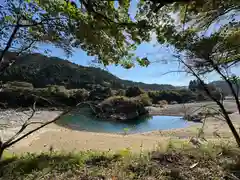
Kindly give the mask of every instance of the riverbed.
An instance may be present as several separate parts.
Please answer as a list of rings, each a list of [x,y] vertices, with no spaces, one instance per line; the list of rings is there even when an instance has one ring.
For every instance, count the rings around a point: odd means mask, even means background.
[[[197,133],[202,124],[196,123],[192,123],[189,127],[166,130],[161,130],[144,133],[128,134],[128,135],[108,133],[89,132],[70,129],[56,124],[51,124],[27,137],[9,149],[9,151],[18,153],[31,152],[38,152],[47,151],[51,148],[62,151],[83,150],[91,149],[96,150],[117,150],[125,148],[130,148],[134,151],[138,151],[142,145],[145,150],[153,148],[160,144],[167,143],[171,139],[175,139],[186,140],[193,136],[196,136]],[[17,112],[14,110],[0,111],[0,122],[5,124],[5,126],[1,128],[1,138],[5,140],[15,133],[19,128],[24,119],[27,118],[31,111]],[[207,119],[204,131],[206,139],[220,138],[215,136],[213,132],[217,132],[220,137],[227,140],[232,139],[232,135],[224,120],[217,117]],[[61,111],[54,111],[42,110],[37,112],[33,119],[35,121],[39,121],[43,122],[52,119],[61,113]],[[240,123],[239,121],[240,117],[236,112],[230,115],[237,129],[240,127]],[[180,109],[179,110],[180,105],[169,105],[166,109],[166,111],[174,110],[176,112],[182,113]],[[191,106],[195,108],[201,104],[188,104],[187,107]],[[162,109],[159,109],[159,114],[164,114]],[[27,131],[37,126],[35,125],[27,129]],[[236,110],[232,108],[231,110]]]

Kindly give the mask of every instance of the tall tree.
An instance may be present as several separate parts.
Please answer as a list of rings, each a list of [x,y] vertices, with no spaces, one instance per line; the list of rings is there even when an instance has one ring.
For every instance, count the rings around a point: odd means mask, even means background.
[[[238,40],[240,36],[240,21],[237,15],[240,15],[240,1],[234,0],[218,0],[214,1],[210,0],[204,0],[202,1],[193,1],[183,4],[177,3],[164,7],[165,13],[163,10],[159,15],[151,14],[151,19],[158,23],[156,30],[158,42],[162,43],[166,43],[174,46],[178,55],[174,56],[185,66],[188,72],[195,76],[211,99],[217,103],[221,110],[239,146],[240,146],[240,138],[227,113],[225,108],[220,100],[216,99],[213,94],[204,83],[203,76],[212,72],[219,74],[222,79],[228,84],[236,103],[240,115],[240,104],[237,93],[234,89],[231,75],[228,71],[230,67],[239,63],[240,55],[240,44]],[[161,23],[159,16],[167,18],[167,20]],[[216,29],[212,28],[217,24],[219,25]]]

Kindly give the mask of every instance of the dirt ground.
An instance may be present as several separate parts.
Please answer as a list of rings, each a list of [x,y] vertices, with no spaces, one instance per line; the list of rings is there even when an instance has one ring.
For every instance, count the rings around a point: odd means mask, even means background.
[[[117,134],[99,133],[87,132],[72,130],[68,128],[61,127],[55,124],[52,124],[24,139],[9,149],[9,151],[14,153],[37,152],[48,151],[52,149],[60,151],[66,151],[95,150],[107,151],[110,150],[117,151],[125,148],[129,148],[133,151],[146,150],[151,150],[160,146],[167,145],[169,141],[189,141],[189,138],[197,135],[203,123],[192,123],[189,127],[181,129],[165,130],[139,134],[121,135]],[[206,119],[204,131],[204,137],[208,140],[219,140],[223,139],[225,140],[234,141],[227,125],[221,117],[220,117]],[[164,109],[156,108],[151,109],[151,114],[178,115],[183,115],[186,109],[191,112],[203,105],[207,105],[216,108],[211,102],[204,103],[186,104],[184,106],[179,104],[174,105],[170,105]],[[230,115],[230,116],[236,128],[239,130],[240,126],[240,115],[236,111],[235,104],[230,101],[225,102],[225,106],[229,111],[236,112]],[[48,120],[59,114],[61,112],[49,112],[45,111],[43,112],[39,112],[35,119]],[[6,128],[5,131],[9,131]]]

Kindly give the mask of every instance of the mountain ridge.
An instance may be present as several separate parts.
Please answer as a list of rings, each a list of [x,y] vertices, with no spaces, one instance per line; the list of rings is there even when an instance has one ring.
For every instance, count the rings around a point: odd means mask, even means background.
[[[9,68],[0,77],[3,82],[12,81],[24,81],[32,83],[36,87],[44,87],[51,84],[54,85],[63,85],[70,89],[79,88],[83,88],[90,89],[94,87],[94,85],[108,86],[114,89],[125,88],[132,86],[137,86],[145,90],[173,90],[177,88],[173,85],[165,84],[150,84],[128,80],[121,79],[107,71],[97,67],[91,67],[79,65],[70,61],[62,59],[58,57],[50,57],[37,53],[31,54],[25,54],[18,58],[18,60]],[[10,61],[16,58],[15,53],[10,51],[5,57],[5,61]]]
[[[24,54],[18,58],[18,60],[0,76],[1,82],[14,81],[25,81],[31,83],[36,87],[45,87],[48,85],[62,85],[69,89],[75,89],[79,88],[92,89],[96,86],[99,85],[106,87],[109,87],[113,89],[124,89],[131,86],[137,86],[145,90],[172,90],[187,89],[189,86],[176,86],[168,84],[149,84],[141,82],[136,82],[129,80],[125,80],[118,77],[105,70],[98,67],[84,66],[62,59],[58,57],[50,57],[43,55],[39,53],[33,53],[31,54]],[[220,88],[226,95],[232,94],[227,84],[223,80],[219,80],[208,83]],[[16,59],[16,52],[8,52],[5,57],[5,62],[10,61]]]

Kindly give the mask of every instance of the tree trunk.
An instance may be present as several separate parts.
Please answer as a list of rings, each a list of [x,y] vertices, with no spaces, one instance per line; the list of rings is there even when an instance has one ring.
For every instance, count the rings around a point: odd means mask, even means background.
[[[233,124],[223,104],[219,100],[215,98],[209,90],[205,83],[202,80],[192,69],[191,67],[187,65],[184,61],[182,61],[183,63],[192,73],[200,82],[200,83],[203,87],[208,96],[219,106],[222,111],[222,112],[229,127],[239,147],[240,147],[240,137]],[[224,79],[228,84],[233,91],[232,91],[233,95],[236,95],[233,89],[231,82],[229,82],[227,78],[217,69],[216,69],[217,71]],[[237,101],[236,103],[238,107],[239,113],[240,113],[239,101],[237,100],[236,100]]]
[[[0,147],[0,160],[2,160],[3,156],[2,158],[3,154],[3,153],[5,149],[2,147]]]
[[[236,129],[233,124],[228,114],[223,105],[224,104],[218,103],[217,103],[218,105],[221,109],[227,123],[234,136],[235,139],[239,147],[240,147],[240,137],[237,131],[236,130]]]
[[[238,98],[238,94],[239,93],[235,92],[232,82],[230,81],[229,80],[220,70],[217,66],[214,66],[213,62],[212,65],[217,73],[221,76],[228,85],[231,91],[231,93],[233,96],[235,100],[238,110],[238,111],[240,115],[240,103]]]

